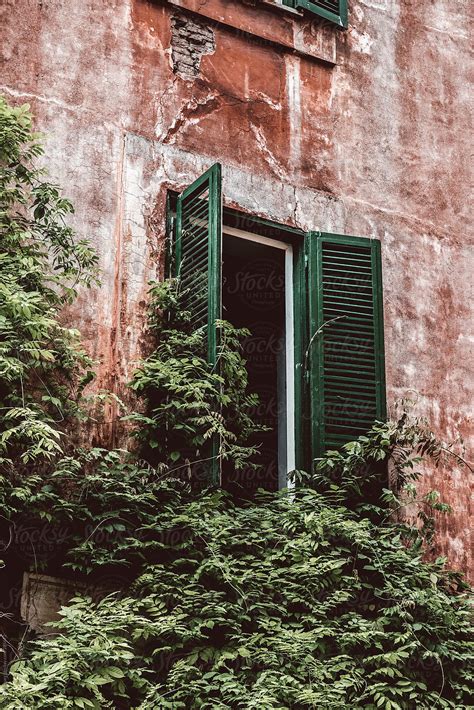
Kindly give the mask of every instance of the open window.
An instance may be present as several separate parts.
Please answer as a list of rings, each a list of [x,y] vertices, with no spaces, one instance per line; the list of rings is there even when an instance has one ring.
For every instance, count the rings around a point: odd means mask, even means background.
[[[245,489],[249,495],[257,489],[276,490],[287,486],[289,475],[295,468],[294,412],[294,334],[293,283],[293,247],[285,241],[266,237],[254,232],[224,225],[223,230],[223,282],[222,297],[223,317],[237,327],[249,329],[250,334],[243,343],[243,352],[247,365],[250,391],[258,393],[260,403],[253,415],[255,423],[266,426],[268,430],[257,434],[251,443],[259,447],[259,471],[245,470],[231,472],[228,484],[239,490]]]
[[[221,472],[217,441],[211,444],[209,482],[229,484],[228,476],[237,476],[232,482],[251,493],[258,488],[274,490],[288,486],[291,472],[298,468],[307,468],[328,449],[337,448],[367,431],[375,421],[385,418],[385,392],[380,244],[377,240],[316,232],[307,233],[222,209],[221,168],[215,164],[179,196],[177,201],[174,258],[175,269],[187,294],[187,306],[197,327],[207,326],[209,363],[218,363],[218,331],[215,326],[217,319],[224,318],[236,326],[247,328],[252,333],[244,344],[251,390],[259,393],[260,403],[255,419],[269,427],[269,432],[256,434],[261,454],[262,474]]]

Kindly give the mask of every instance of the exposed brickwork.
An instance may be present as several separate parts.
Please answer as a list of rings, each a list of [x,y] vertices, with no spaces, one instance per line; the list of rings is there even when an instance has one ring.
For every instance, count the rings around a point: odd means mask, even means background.
[[[215,40],[213,30],[205,24],[192,19],[188,16],[184,15],[176,15],[171,18],[171,25],[172,29],[171,38],[171,44],[173,71],[184,79],[193,79],[199,75],[201,59],[203,55],[212,54],[215,50]]]

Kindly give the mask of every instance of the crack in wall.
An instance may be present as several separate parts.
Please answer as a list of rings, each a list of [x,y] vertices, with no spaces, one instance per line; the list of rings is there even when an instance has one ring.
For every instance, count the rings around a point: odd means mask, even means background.
[[[198,122],[200,118],[212,113],[222,105],[222,98],[217,93],[213,92],[200,101],[192,99],[180,110],[178,115],[173,123],[168,129],[166,133],[162,138],[162,143],[169,143],[176,133],[178,133],[183,126]]]
[[[282,111],[281,105],[270,101],[264,94],[258,91],[259,98],[248,98],[244,99],[235,95],[223,92],[212,91],[200,100],[192,98],[185,103],[180,109],[174,121],[159,138],[163,143],[172,143],[177,133],[184,127],[199,123],[199,120],[219,110],[224,107],[267,105],[272,109],[276,111]],[[162,95],[158,102],[158,108],[162,117],[164,114],[163,101],[170,91],[169,87]],[[241,126],[238,127],[237,133],[254,131],[255,127],[253,125],[247,129]],[[260,135],[259,140],[262,140],[261,127],[258,131]]]
[[[263,132],[261,128],[252,123],[251,122],[250,129],[254,135],[261,152],[262,156],[274,175],[278,178],[284,180],[286,176],[285,168],[278,160],[268,146]]]

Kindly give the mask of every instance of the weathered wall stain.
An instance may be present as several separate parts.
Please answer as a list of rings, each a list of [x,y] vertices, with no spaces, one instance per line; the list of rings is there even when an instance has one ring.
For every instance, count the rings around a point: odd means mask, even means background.
[[[97,360],[97,387],[108,387],[127,399],[126,383],[145,347],[143,334],[148,281],[163,274],[166,189],[181,189],[217,160],[223,164],[225,201],[245,211],[298,227],[378,238],[382,241],[387,380],[390,405],[398,398],[412,396],[439,436],[451,439],[461,435],[468,444],[472,435],[470,363],[473,359],[469,303],[472,278],[469,255],[472,231],[467,190],[472,178],[465,140],[471,133],[468,65],[470,0],[439,0],[423,3],[406,0],[350,0],[349,30],[344,32],[264,3],[247,4],[239,0],[90,0],[80,3],[70,0],[17,0],[2,9],[3,90],[14,102],[31,102],[40,129],[48,133],[48,165],[76,206],[75,228],[96,243],[103,272],[101,288],[84,296],[66,317],[83,331],[87,347]],[[455,567],[473,570],[469,537],[471,484],[466,469],[430,470],[424,485],[437,487],[454,509],[439,535],[439,549]],[[111,409],[95,436],[104,442],[117,440],[116,411]]]

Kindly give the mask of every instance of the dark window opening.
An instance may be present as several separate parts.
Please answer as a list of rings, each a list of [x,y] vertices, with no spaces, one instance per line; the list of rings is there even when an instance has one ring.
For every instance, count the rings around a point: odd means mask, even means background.
[[[285,251],[243,238],[227,235],[224,230],[223,245],[223,317],[237,327],[247,328],[250,332],[243,345],[243,353],[246,360],[249,378],[249,391],[258,393],[259,403],[252,415],[255,421],[268,427],[269,431],[257,432],[250,444],[258,446],[260,454],[255,458],[260,467],[258,472],[249,468],[238,471],[223,467],[222,478],[223,485],[244,496],[251,496],[260,488],[271,491],[275,491],[286,485],[286,403],[285,326]]]

